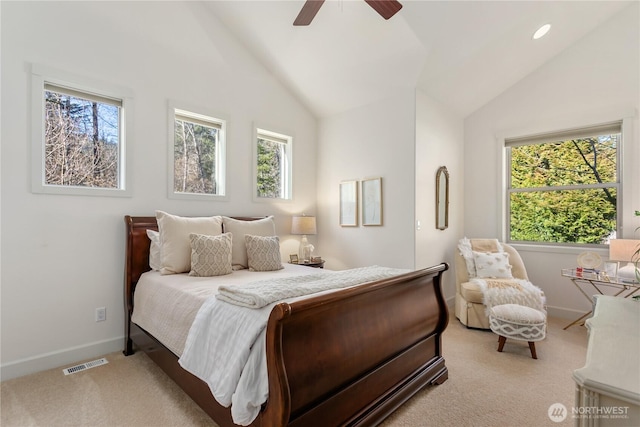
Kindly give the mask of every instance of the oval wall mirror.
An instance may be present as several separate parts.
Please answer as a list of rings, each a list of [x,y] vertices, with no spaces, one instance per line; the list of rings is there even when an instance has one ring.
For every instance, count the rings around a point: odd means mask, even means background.
[[[436,179],[436,229],[443,230],[448,227],[448,217],[449,212],[448,208],[449,202],[449,174],[446,167],[442,166],[437,170]]]

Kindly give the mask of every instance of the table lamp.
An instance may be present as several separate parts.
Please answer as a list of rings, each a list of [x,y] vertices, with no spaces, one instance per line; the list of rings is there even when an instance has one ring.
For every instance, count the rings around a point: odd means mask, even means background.
[[[620,280],[633,282],[638,281],[639,276],[637,263],[640,258],[640,254],[637,253],[640,247],[640,240],[626,239],[611,239],[609,247],[609,256],[610,260],[622,262],[627,262],[627,265],[618,267],[617,276]]]
[[[293,216],[292,223],[291,233],[295,235],[302,235],[299,248],[299,258],[301,262],[308,263],[310,262],[312,253],[314,248],[307,240],[307,235],[314,235],[317,233],[316,224],[316,218],[313,216],[307,216],[303,214],[302,216]]]

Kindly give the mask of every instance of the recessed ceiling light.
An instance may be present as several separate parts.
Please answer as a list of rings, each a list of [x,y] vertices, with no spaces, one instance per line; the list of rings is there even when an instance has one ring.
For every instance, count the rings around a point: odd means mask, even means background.
[[[551,27],[551,24],[546,24],[542,26],[534,33],[533,38],[535,40],[539,39],[545,35],[547,34]]]

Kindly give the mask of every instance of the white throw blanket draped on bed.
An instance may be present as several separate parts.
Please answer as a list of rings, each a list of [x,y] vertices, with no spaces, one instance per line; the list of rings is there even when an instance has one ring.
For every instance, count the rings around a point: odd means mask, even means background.
[[[269,302],[259,308],[252,309],[242,306],[227,303],[215,297],[210,297],[201,307],[190,330],[183,353],[179,361],[181,366],[207,383],[217,401],[225,407],[231,406],[231,411],[234,422],[241,425],[248,425],[255,419],[268,396],[268,380],[265,349],[266,326],[270,313],[276,302]],[[316,279],[306,280],[307,277],[319,278],[317,274],[297,277],[302,286],[293,285],[295,281],[287,279],[278,279],[271,281],[260,281],[258,285],[249,284],[238,287],[251,290],[248,294],[259,302],[256,306],[270,300],[276,293],[284,298],[304,295],[302,291],[306,282],[307,294],[315,293],[324,290],[342,288],[403,274],[409,271],[375,266],[322,274],[322,278],[332,278],[333,287],[329,287],[329,281]],[[269,282],[277,292],[269,291]],[[291,292],[285,292],[285,287],[292,287]],[[259,289],[266,291],[263,295]]]
[[[366,282],[382,279],[407,272],[407,270],[390,269],[386,267],[373,266],[334,272],[330,274],[317,274],[304,276],[280,278],[275,280],[263,280],[241,285],[223,285],[219,287],[217,298],[232,304],[252,308],[260,308],[277,301],[333,289],[343,288]]]

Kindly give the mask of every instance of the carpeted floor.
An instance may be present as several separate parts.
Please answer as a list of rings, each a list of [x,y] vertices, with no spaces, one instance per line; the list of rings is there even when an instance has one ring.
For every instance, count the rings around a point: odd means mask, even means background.
[[[527,343],[507,341],[503,354],[497,352],[497,337],[492,332],[466,329],[453,316],[443,338],[445,358],[450,377],[445,383],[421,391],[383,423],[384,427],[407,426],[541,426],[572,425],[574,421],[570,416],[561,423],[552,422],[547,413],[553,403],[563,403],[571,412],[574,402],[574,383],[571,376],[574,369],[585,365],[587,335],[585,327],[575,326],[566,331],[562,330],[567,320],[550,318],[547,339],[536,344],[539,360],[531,359]],[[65,376],[60,368],[1,382],[1,414],[0,423],[3,427],[46,426],[216,426],[205,413],[196,405],[142,353],[125,358],[120,352],[106,355],[108,364]]]

